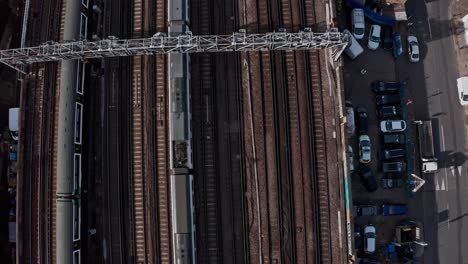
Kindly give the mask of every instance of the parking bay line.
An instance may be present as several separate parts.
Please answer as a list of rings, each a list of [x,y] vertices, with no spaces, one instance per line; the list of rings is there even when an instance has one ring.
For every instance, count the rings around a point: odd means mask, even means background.
[[[444,128],[442,124],[440,126],[440,132],[441,144],[442,144],[441,148],[442,152],[445,152],[446,148],[445,141]],[[445,190],[448,191],[448,174],[446,166],[444,169],[445,176],[445,180],[446,186]]]

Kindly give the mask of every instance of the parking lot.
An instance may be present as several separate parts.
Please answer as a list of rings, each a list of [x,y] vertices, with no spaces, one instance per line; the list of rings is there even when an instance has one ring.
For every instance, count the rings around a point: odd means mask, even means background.
[[[369,35],[370,23],[366,21],[366,33],[364,39],[358,41],[365,50],[362,54],[354,60],[345,57],[344,77],[345,94],[348,105],[352,104],[355,111],[355,132],[348,142],[352,146],[354,157],[354,163],[356,170],[360,167],[358,141],[359,135],[358,108],[366,108],[368,115],[368,133],[371,143],[371,161],[365,165],[370,168],[377,181],[378,189],[373,192],[367,191],[362,181],[356,172],[352,174],[352,192],[354,205],[375,205],[380,207],[383,203],[392,204],[407,204],[410,211],[415,205],[411,198],[409,198],[406,186],[407,173],[402,173],[400,177],[403,181],[403,187],[387,189],[382,187],[382,179],[389,177],[382,172],[382,151],[390,146],[385,147],[382,142],[382,133],[379,126],[381,119],[377,114],[376,95],[371,89],[371,83],[380,80],[389,82],[404,81],[408,83],[402,94],[400,106],[402,110],[401,119],[406,120],[408,129],[405,131],[407,144],[400,147],[394,145],[393,148],[403,148],[410,159],[408,165],[410,170],[414,170],[415,165],[414,158],[417,150],[412,99],[414,87],[408,87],[414,85],[405,73],[405,69],[414,65],[408,61],[406,39],[408,32],[406,23],[396,25],[393,29],[401,34],[404,53],[399,57],[395,59],[392,54],[392,50],[386,50],[382,48],[382,42],[377,50],[369,50],[367,46],[367,36]],[[403,220],[409,219],[409,213],[404,215],[386,216],[381,215],[373,216],[354,216],[356,231],[360,232],[361,237],[357,239],[362,239],[364,227],[370,224],[376,227],[376,254],[365,254],[362,249],[363,245],[358,241],[357,246],[362,248],[357,251],[357,256],[361,258],[384,260],[384,247],[393,241],[396,226]]]

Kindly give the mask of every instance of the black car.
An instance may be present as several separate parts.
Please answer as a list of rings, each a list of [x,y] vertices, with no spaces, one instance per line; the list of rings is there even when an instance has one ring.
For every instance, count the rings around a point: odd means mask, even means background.
[[[372,83],[372,91],[378,94],[395,94],[399,93],[400,90],[405,88],[406,86],[406,82],[390,82],[380,81],[376,81]]]
[[[382,169],[384,173],[400,173],[405,171],[406,169],[406,163],[399,161],[397,162],[383,162],[382,165]]]
[[[360,135],[367,134],[368,130],[368,115],[367,110],[363,107],[358,107],[356,111],[357,111],[358,122],[359,132]]]
[[[378,106],[387,105],[398,105],[401,103],[401,99],[399,95],[395,94],[391,95],[377,95],[376,98],[376,103]]]
[[[400,148],[396,148],[394,149],[384,149],[382,152],[382,159],[387,160],[395,159],[400,158],[406,157],[405,156],[405,150]]]
[[[405,137],[404,133],[386,133],[383,135],[384,143],[384,144],[388,145],[393,144],[405,144]]]
[[[355,224],[354,228],[355,244],[355,250],[358,251],[362,250],[363,248],[363,238],[361,234],[361,231],[359,226]]]
[[[400,117],[401,113],[401,111],[400,107],[393,105],[382,105],[378,111],[380,118],[385,119],[391,118]]]
[[[365,187],[368,192],[373,192],[377,190],[378,188],[378,186],[377,181],[370,168],[369,168],[365,166],[360,166],[358,170],[358,173],[361,178]]]
[[[383,29],[383,48],[386,49],[390,50],[393,49],[393,32],[392,27],[386,26],[384,26]]]

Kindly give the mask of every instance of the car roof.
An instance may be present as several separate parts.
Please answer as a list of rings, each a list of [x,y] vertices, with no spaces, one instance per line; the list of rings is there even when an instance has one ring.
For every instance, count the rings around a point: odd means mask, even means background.
[[[360,135],[359,140],[359,141],[363,140],[367,140],[370,141],[370,137],[367,135]]]
[[[375,227],[372,225],[367,225],[364,230],[365,233],[370,232],[371,232],[375,233],[376,231]]]
[[[373,35],[380,35],[381,29],[380,25],[375,24],[374,23],[371,27]]]
[[[412,42],[413,41],[418,42],[417,38],[414,36],[411,35],[407,37],[408,42]]]
[[[375,250],[375,238],[367,238],[368,241],[367,246],[367,251],[370,252],[374,252]]]
[[[397,129],[402,129],[403,127],[403,121],[401,120],[387,120],[387,122],[391,122],[392,123],[392,127],[396,128]]]
[[[463,94],[468,94],[468,76],[463,76],[465,77],[461,77],[457,79],[457,85],[460,90],[463,91]]]

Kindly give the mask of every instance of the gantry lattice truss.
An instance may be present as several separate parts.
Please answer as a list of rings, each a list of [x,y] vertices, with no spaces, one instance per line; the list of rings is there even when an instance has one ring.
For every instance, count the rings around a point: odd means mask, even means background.
[[[334,28],[322,33],[314,33],[308,28],[296,33],[289,33],[284,30],[277,32],[262,34],[247,34],[244,30],[228,35],[193,36],[190,32],[176,36],[168,36],[164,33],[158,33],[149,38],[121,40],[114,37],[97,41],[71,41],[63,43],[48,42],[40,46],[6,50],[0,51],[0,62],[13,67],[26,64],[65,60],[111,57],[176,53],[226,52],[231,51],[262,51],[285,50],[303,50],[333,48],[340,50],[347,46],[347,36],[339,32]]]

